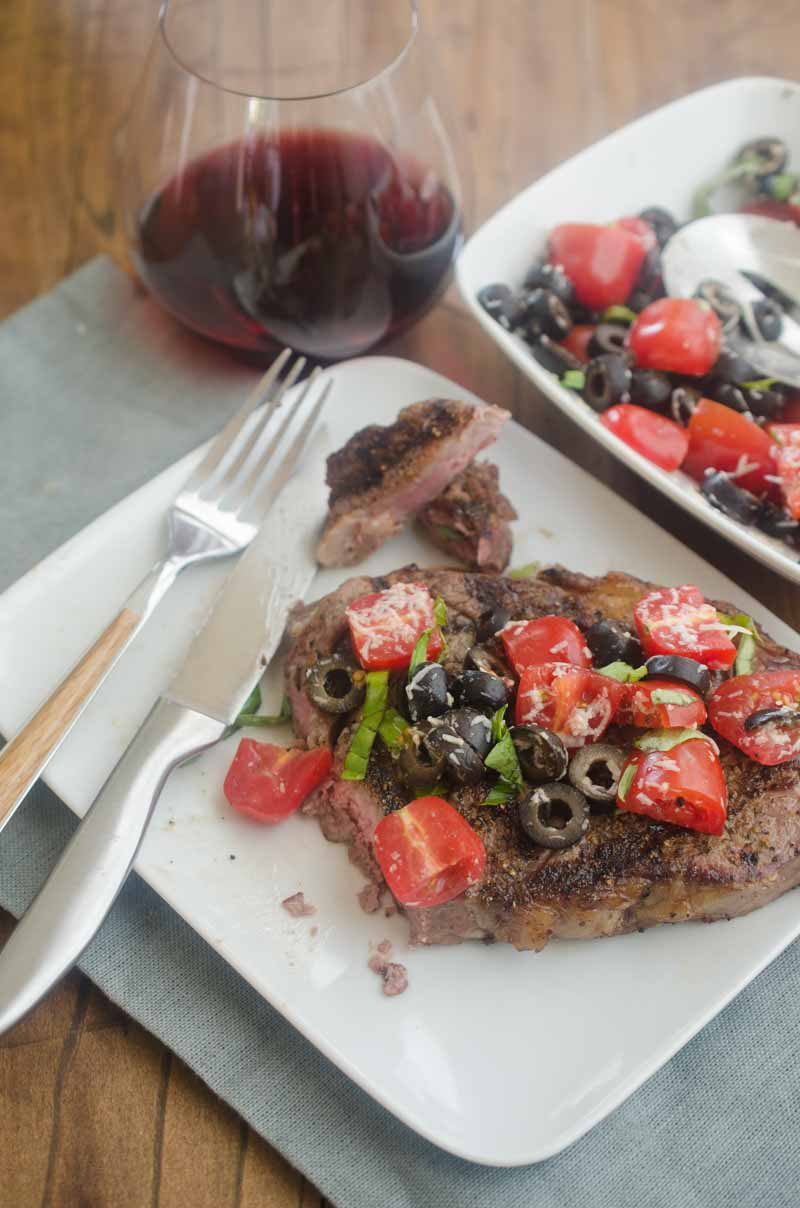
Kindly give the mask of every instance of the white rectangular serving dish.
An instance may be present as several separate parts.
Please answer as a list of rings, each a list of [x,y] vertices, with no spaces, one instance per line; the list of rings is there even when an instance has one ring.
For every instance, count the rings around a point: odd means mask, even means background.
[[[477,943],[409,952],[404,919],[363,914],[355,898],[362,883],[342,847],[325,842],[315,821],[296,816],[276,828],[262,827],[232,812],[221,793],[224,774],[238,741],[235,737],[175,773],[166,786],[136,865],[138,871],[233,967],[334,1063],[405,1123],[442,1148],[475,1162],[500,1166],[527,1165],[556,1153],[596,1124],[682,1046],[800,932],[800,895],[792,893],[747,917],[711,926],[688,924],[592,942],[555,942],[538,955]],[[0,597],[0,733],[13,733],[108,621],[163,547],[165,509],[197,458],[195,453],[173,466],[94,522]],[[557,561],[596,575],[614,567],[669,584],[694,581],[711,596],[733,599],[788,645],[797,635],[646,517],[521,427],[509,422],[491,453],[521,517],[515,531],[515,562]],[[186,572],[113,673],[47,771],[47,783],[81,816],[181,660],[227,568],[220,564]],[[367,423],[390,423],[401,406],[431,396],[471,397],[452,382],[412,362],[374,356],[330,369],[334,384],[327,411],[334,448]],[[386,936],[409,971],[409,989],[396,999],[382,997],[379,979],[366,968],[370,944]],[[434,565],[441,557],[411,530],[372,556],[358,571],[382,573],[413,560]],[[292,920],[279,903],[300,888],[318,909],[313,918]],[[347,576],[343,571],[320,572],[308,598],[330,590]],[[280,660],[264,692],[267,707],[279,700]],[[525,1037],[569,1037],[569,1044],[531,1045]],[[260,730],[253,737],[285,743],[289,732]],[[487,1027],[502,1008],[503,1027]]]
[[[507,355],[548,398],[618,458],[709,527],[790,580],[800,583],[800,559],[785,543],[727,517],[707,503],[692,480],[680,471],[666,472],[622,442],[602,425],[598,416],[577,394],[561,386],[556,377],[539,364],[521,338],[504,330],[477,303],[477,292],[488,283],[502,282],[518,288],[530,264],[544,251],[548,231],[558,223],[572,221],[610,221],[654,205],[663,205],[684,221],[690,215],[693,192],[748,140],[763,135],[775,135],[787,141],[791,164],[800,166],[800,83],[759,77],[729,80],[686,96],[636,120],[584,150],[517,195],[475,232],[457,260],[456,273],[459,289],[472,314]]]

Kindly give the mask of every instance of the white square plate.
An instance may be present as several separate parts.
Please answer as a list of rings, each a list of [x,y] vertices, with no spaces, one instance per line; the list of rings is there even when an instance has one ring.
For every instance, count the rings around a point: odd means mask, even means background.
[[[516,196],[477,230],[457,260],[456,275],[460,290],[472,314],[509,357],[548,398],[615,455],[678,504],[757,559],[795,582],[800,582],[800,561],[785,543],[737,523],[708,504],[693,481],[680,471],[672,473],[662,470],[610,433],[590,406],[539,364],[521,338],[506,331],[477,303],[477,293],[487,283],[502,282],[518,288],[528,268],[545,249],[547,233],[556,224],[569,221],[610,221],[654,205],[665,206],[683,221],[690,216],[693,193],[748,140],[766,134],[783,138],[790,149],[790,164],[800,165],[800,84],[769,78],[742,78],[723,82],[675,101],[609,135],[560,166]]]
[[[605,1116],[698,1030],[800,932],[800,895],[790,894],[760,911],[728,924],[674,926],[613,939],[554,943],[539,955],[481,943],[408,952],[404,920],[363,914],[354,896],[362,883],[341,846],[326,843],[315,821],[295,816],[276,828],[260,827],[228,809],[220,788],[236,737],[172,775],[136,863],[139,873],[230,963],[329,1058],[399,1118],[438,1145],[473,1161],[494,1165],[524,1165],[556,1153]],[[0,732],[15,731],[111,616],[161,550],[166,507],[197,456],[179,462],[104,515],[0,596]],[[515,561],[559,561],[593,574],[617,567],[664,583],[696,582],[711,595],[733,598],[781,640],[790,644],[796,636],[710,567],[619,498],[518,425],[509,422],[493,452],[504,487],[518,508]],[[182,657],[225,570],[219,566],[186,572],[86,713],[48,770],[47,781],[81,816]],[[368,422],[391,422],[402,405],[430,396],[466,397],[452,382],[414,363],[375,356],[332,368],[334,384],[327,412],[335,445]],[[382,997],[379,979],[367,969],[368,943],[386,937],[409,970],[409,989],[396,999]],[[413,560],[434,564],[438,554],[410,532],[388,544],[363,566],[366,573],[380,573]],[[291,920],[279,902],[300,888],[318,909],[312,919]],[[345,577],[341,571],[320,573],[310,596],[328,591]],[[267,703],[278,702],[278,678],[264,691]]]

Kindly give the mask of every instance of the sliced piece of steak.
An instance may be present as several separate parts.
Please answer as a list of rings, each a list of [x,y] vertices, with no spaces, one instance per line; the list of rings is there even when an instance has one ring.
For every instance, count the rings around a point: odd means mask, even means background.
[[[730,918],[758,908],[800,883],[800,760],[775,767],[760,766],[718,738],[729,794],[728,823],[720,838],[690,831],[621,811],[592,816],[587,834],[577,845],[562,851],[545,850],[528,840],[518,823],[514,806],[483,806],[486,785],[447,794],[481,836],[488,856],[484,879],[454,900],[438,907],[406,909],[414,942],[426,944],[453,943],[467,939],[506,940],[521,949],[540,949],[552,938],[583,938],[619,934],[665,922]],[[585,628],[604,615],[632,626],[632,606],[653,586],[619,572],[593,579],[555,566],[526,581],[445,569],[407,567],[379,580],[351,580],[321,602],[295,614],[293,625],[297,636],[289,652],[289,676],[303,671],[310,647],[303,612],[315,619],[315,642],[324,646],[341,639],[345,603],[368,582],[373,591],[398,581],[426,582],[433,594],[444,597],[450,617],[472,625],[497,606],[506,608],[513,620],[558,612]],[[352,859],[379,883],[381,877],[370,848],[374,826],[384,813],[403,805],[411,795],[397,782],[391,758],[378,741],[364,782],[342,782],[334,774],[303,808],[319,815],[326,836],[350,844]],[[762,632],[755,659],[756,671],[800,665],[800,656],[779,646]],[[350,735],[341,734],[334,766],[340,768]],[[608,741],[625,740],[625,732],[611,730]],[[738,611],[732,604],[718,600],[717,605],[726,612]]]
[[[330,488],[329,513],[317,552],[320,563],[326,566],[349,566],[358,562],[400,531],[408,520],[437,495],[470,463],[478,452],[494,441],[509,413],[497,407],[481,404],[473,406],[456,400],[434,399],[413,404],[403,409],[394,424],[385,426],[372,425],[356,433],[346,445],[328,458],[326,480]]]
[[[422,509],[417,518],[426,535],[437,547],[472,569],[499,573],[506,569],[511,555],[513,540],[509,522],[517,518],[517,512],[499,488],[499,471],[493,463],[476,461],[454,479],[445,490]]]

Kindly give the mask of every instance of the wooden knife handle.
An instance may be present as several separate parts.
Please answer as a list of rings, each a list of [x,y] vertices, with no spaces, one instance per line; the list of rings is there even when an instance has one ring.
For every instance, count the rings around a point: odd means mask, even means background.
[[[140,617],[129,607],[121,611],[95,643],[19,733],[14,736],[0,753],[0,828],[20,797],[36,780],[54,752],[131,638],[140,622]]]

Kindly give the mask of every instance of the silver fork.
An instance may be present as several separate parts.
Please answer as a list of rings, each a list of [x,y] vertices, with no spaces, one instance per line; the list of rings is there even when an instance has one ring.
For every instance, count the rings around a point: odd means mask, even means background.
[[[249,544],[269,507],[289,477],[331,386],[326,385],[276,470],[270,473],[271,463],[291,424],[304,409],[319,371],[314,370],[285,416],[271,423],[284,395],[297,381],[307,361],[302,356],[294,360],[288,348],[278,356],[240,410],[221,431],[168,510],[168,550],[129,597],[107,629],[28,722],[0,753],[0,828],[1,832],[108,674],[185,567],[240,552]]]

